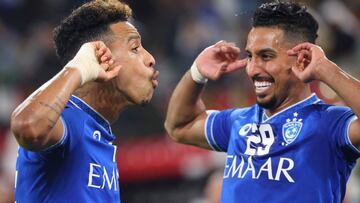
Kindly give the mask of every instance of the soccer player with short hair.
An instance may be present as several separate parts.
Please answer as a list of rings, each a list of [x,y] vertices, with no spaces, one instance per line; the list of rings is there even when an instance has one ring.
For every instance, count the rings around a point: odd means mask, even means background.
[[[115,0],[97,0],[86,3],[75,10],[54,30],[54,38],[57,54],[65,66],[59,73],[37,90],[15,109],[11,118],[11,128],[20,146],[16,168],[15,201],[19,203],[32,202],[120,202],[119,183],[119,176],[115,157],[116,153],[116,146],[112,144],[115,138],[111,130],[110,123],[116,121],[121,111],[131,105],[143,105],[149,102],[158,83],[157,79],[159,72],[154,69],[155,59],[141,46],[141,38],[136,28],[128,21],[131,16],[131,10],[127,5]]]
[[[360,154],[360,94],[360,83],[327,58],[319,46],[314,45],[317,34],[318,24],[302,5],[295,3],[274,2],[261,5],[256,11],[253,17],[253,25],[247,39],[246,50],[248,58],[239,60],[240,49],[232,43],[221,41],[207,48],[199,54],[190,70],[185,74],[177,86],[170,100],[165,126],[171,138],[176,141],[218,151],[227,152],[223,181],[221,202],[278,202],[296,202],[303,203],[334,202],[341,203],[344,197],[347,180]],[[225,74],[239,69],[245,69],[253,83],[257,103],[247,108],[237,108],[220,111],[208,111],[200,97],[208,78],[215,81]],[[335,91],[349,107],[334,106],[326,104],[310,91],[309,82],[314,80],[322,81]]]

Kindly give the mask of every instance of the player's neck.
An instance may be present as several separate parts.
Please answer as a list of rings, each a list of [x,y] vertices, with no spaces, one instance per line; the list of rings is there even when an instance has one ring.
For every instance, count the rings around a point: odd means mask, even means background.
[[[304,91],[296,93],[297,94],[290,95],[283,100],[280,105],[273,109],[266,109],[265,114],[269,117],[287,108],[292,105],[304,100],[309,97],[310,97],[312,93],[311,94],[310,88],[305,88]]]
[[[111,123],[114,123],[118,119],[119,115],[129,104],[125,97],[120,94],[116,94],[116,90],[115,92],[110,85],[108,86],[103,84],[95,83],[91,83],[86,85],[76,91],[75,94],[99,113],[106,119]]]

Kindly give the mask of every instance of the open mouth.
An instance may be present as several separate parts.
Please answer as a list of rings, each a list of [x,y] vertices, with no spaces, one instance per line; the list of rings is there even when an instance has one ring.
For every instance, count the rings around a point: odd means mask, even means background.
[[[269,82],[263,82],[255,81],[254,84],[257,90],[258,89],[265,89],[271,87],[273,83]]]
[[[255,91],[257,94],[263,94],[267,92],[273,85],[274,84],[274,80],[270,78],[254,78],[253,81],[254,81]]]

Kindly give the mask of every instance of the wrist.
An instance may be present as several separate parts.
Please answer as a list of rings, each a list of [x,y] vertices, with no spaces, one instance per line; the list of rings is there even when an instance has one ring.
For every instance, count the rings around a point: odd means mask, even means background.
[[[99,63],[98,63],[93,45],[89,43],[84,43],[81,47],[77,53],[74,58],[67,63],[64,68],[73,68],[78,70],[81,76],[81,85],[82,85],[87,82],[95,80],[98,76],[100,68],[101,68]]]
[[[66,77],[69,78],[70,82],[74,84],[74,88],[77,88],[82,85],[82,79],[80,70],[79,70],[75,68],[65,68],[61,71],[61,75]]]
[[[190,69],[190,73],[192,78],[196,83],[201,84],[205,84],[208,80],[207,78],[200,73],[197,66],[196,62],[195,60]]]
[[[327,61],[317,68],[317,79],[325,83],[326,83],[329,81],[336,81],[337,73],[341,72],[337,65],[331,62],[330,60],[326,59]]]

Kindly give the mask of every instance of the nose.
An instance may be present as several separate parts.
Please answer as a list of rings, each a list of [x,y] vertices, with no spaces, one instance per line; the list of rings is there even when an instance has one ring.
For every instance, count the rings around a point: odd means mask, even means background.
[[[246,71],[249,77],[251,78],[260,74],[261,70],[261,67],[259,61],[254,58],[250,60],[249,60],[246,67]]]
[[[155,63],[155,58],[145,49],[144,48],[145,52],[145,59],[144,61],[146,66],[152,68],[153,68],[156,62]]]

